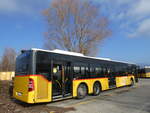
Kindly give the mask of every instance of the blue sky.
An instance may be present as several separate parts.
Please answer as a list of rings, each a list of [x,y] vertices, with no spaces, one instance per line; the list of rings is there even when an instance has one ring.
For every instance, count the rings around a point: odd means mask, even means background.
[[[150,0],[96,0],[94,1],[101,4],[101,10],[104,15],[107,16],[110,22],[110,27],[113,33],[111,37],[108,38],[99,46],[100,48],[98,56],[101,57],[105,57],[117,60],[132,62],[140,64],[150,64],[150,35]],[[44,37],[44,33],[47,29],[46,28],[46,23],[42,14],[42,10],[46,9],[49,6],[50,0],[0,0],[0,37],[1,41],[0,46],[0,56],[2,55],[3,51],[7,47],[11,47],[19,51],[20,49],[39,48],[43,48]]]

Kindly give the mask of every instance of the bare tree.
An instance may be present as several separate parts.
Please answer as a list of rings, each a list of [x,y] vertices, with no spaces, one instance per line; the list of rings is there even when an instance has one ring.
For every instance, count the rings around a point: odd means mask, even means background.
[[[48,30],[45,34],[45,44],[44,44],[47,49],[61,49],[76,52],[82,53],[86,55],[96,55],[98,48],[102,41],[104,39],[109,36],[111,32],[108,26],[108,22],[107,18],[103,16],[100,12],[100,6],[93,3],[92,1],[88,0],[52,0],[52,1],[49,8],[44,11],[44,15],[46,18],[48,25]]]
[[[16,53],[14,49],[10,48],[6,48],[4,51],[1,61],[1,71],[14,71],[15,69],[15,65]]]

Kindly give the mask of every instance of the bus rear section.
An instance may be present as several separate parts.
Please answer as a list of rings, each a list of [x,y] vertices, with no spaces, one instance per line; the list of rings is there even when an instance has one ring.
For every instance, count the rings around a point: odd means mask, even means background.
[[[50,102],[51,100],[51,91],[52,87],[51,85],[51,81],[47,79],[45,74],[44,76],[44,73],[45,67],[44,70],[37,69],[42,73],[36,74],[34,64],[35,64],[34,61],[34,53],[31,51],[26,51],[17,57],[16,64],[16,71],[14,80],[13,97],[17,99],[18,100],[28,103],[35,103],[46,102]]]
[[[45,78],[43,77],[45,76],[39,75],[25,75],[23,76],[19,76],[15,77],[14,82],[14,84],[13,97],[21,101],[28,103],[35,103],[46,102],[50,102],[51,100],[51,82],[50,82]]]
[[[18,76],[20,77],[15,77],[14,82],[14,84],[13,97],[24,102],[30,103],[34,103],[34,87],[35,89],[34,84],[34,79],[29,76]]]

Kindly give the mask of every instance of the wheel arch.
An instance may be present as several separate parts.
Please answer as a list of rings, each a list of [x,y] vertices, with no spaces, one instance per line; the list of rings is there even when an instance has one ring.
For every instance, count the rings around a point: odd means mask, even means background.
[[[132,81],[134,81],[134,78],[132,77],[129,79]]]
[[[101,89],[102,91],[102,85],[100,81],[95,81],[93,84],[93,86],[94,88],[94,84],[99,83]]]
[[[135,82],[134,78],[132,76],[130,79],[131,83],[130,86],[133,86]]]
[[[82,83],[78,84],[77,89],[78,91],[78,87],[83,84],[84,85],[86,86],[87,90],[87,95],[89,92],[89,88],[86,82],[80,82]]]

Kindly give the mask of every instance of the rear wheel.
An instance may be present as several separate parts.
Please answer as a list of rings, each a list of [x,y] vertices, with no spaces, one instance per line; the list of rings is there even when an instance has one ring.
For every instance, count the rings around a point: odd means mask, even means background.
[[[85,84],[81,84],[78,86],[77,93],[77,97],[78,99],[82,99],[85,98],[86,94],[87,96],[87,88]]]
[[[96,96],[100,94],[101,90],[101,88],[100,83],[96,82],[95,84],[94,82],[93,91],[93,95]]]

